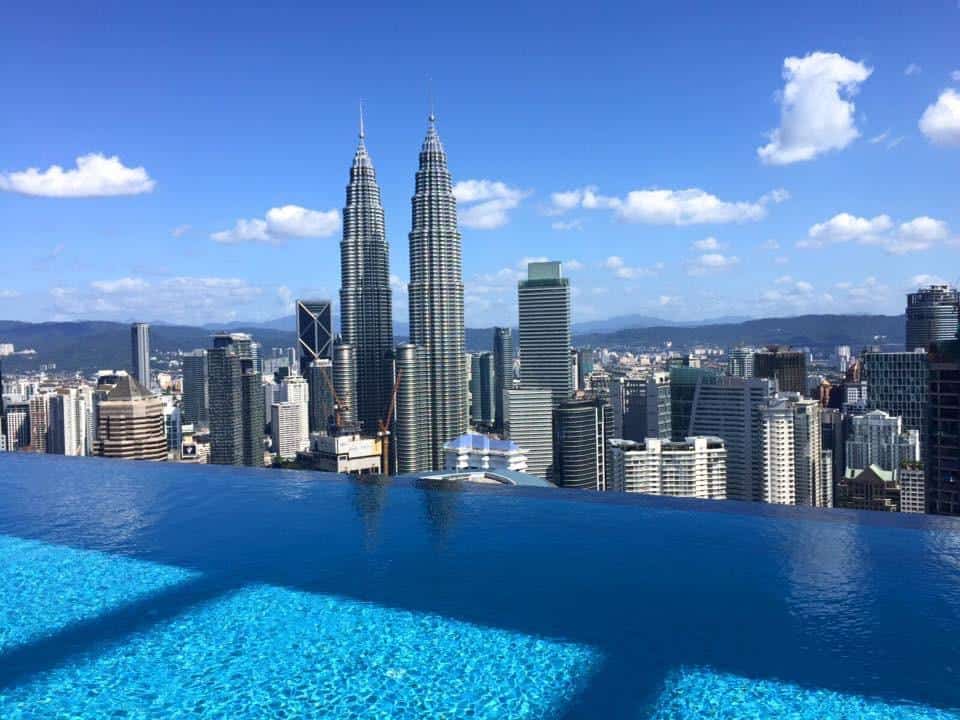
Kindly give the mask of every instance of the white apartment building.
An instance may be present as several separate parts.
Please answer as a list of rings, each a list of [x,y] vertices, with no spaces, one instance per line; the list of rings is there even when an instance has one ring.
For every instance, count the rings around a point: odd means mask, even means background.
[[[797,393],[778,393],[761,412],[764,489],[764,501],[768,503],[828,507],[832,506],[832,472],[825,466],[820,421],[820,404],[813,400],[803,398]]]
[[[610,441],[614,489],[629,492],[678,497],[709,499],[727,499],[727,452],[723,440],[717,437],[687,437],[684,441],[673,442],[656,438],[648,438],[643,442],[615,439]]]
[[[271,430],[273,446],[273,450],[280,458],[291,460],[296,458],[298,452],[306,450],[310,444],[308,421],[304,403],[285,402],[274,402],[271,406]]]
[[[864,469],[872,465],[876,465],[885,470],[897,470],[904,462],[915,463],[920,462],[920,435],[917,429],[903,431],[902,418],[879,410],[873,410],[859,416],[855,416],[850,419],[850,432],[846,445],[846,464],[849,469]]]
[[[505,470],[527,473],[527,451],[511,440],[502,440],[475,433],[467,433],[446,443],[444,447],[444,470],[455,470],[479,469],[486,470]]]

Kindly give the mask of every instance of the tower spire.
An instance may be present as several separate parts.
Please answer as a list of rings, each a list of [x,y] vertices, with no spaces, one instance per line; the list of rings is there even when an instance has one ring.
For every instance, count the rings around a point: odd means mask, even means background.
[[[361,99],[359,107],[360,112],[359,115],[359,138],[362,142],[365,138],[364,119],[363,107],[363,103]]]

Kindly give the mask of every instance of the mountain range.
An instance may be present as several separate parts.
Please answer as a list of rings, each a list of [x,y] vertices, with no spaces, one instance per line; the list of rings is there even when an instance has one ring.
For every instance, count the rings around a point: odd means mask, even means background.
[[[592,323],[575,324],[573,329],[574,343],[581,346],[639,349],[657,347],[670,340],[676,350],[701,345],[720,346],[780,344],[822,349],[849,344],[855,352],[867,345],[903,346],[905,316],[861,315],[809,315],[787,318],[770,318],[746,320],[721,318],[699,324],[646,325],[659,319],[633,315]],[[18,350],[28,348],[36,350],[36,355],[13,355],[2,360],[8,369],[37,369],[40,364],[55,364],[59,370],[91,371],[104,368],[128,368],[130,363],[130,332],[128,323],[92,321],[31,323],[0,320],[0,343],[13,343]],[[151,346],[154,351],[166,352],[187,351],[210,346],[210,334],[217,330],[250,332],[269,354],[272,347],[290,347],[296,342],[292,316],[262,323],[232,323],[194,327],[156,323],[151,328]],[[466,344],[468,351],[492,350],[493,328],[467,328]],[[398,324],[395,332],[398,341],[407,336],[407,326]]]

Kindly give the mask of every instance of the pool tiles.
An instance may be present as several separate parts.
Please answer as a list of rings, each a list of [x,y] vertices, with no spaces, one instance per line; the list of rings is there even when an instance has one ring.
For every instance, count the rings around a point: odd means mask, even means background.
[[[469,624],[444,618],[271,586],[249,586],[135,634],[125,644],[42,674],[0,695],[0,718],[26,718],[34,715],[101,718],[123,711],[123,717],[312,718],[452,719],[554,718],[587,681],[601,659],[596,651],[583,646]]]
[[[116,555],[0,535],[0,653],[22,644],[53,633],[79,621],[91,619],[109,610],[175,585],[194,576],[190,571]]]
[[[689,669],[672,673],[652,715],[643,714],[651,720],[936,720],[959,720],[960,714],[921,705],[891,704],[875,699],[823,689],[810,689],[772,680],[758,680],[701,669]]]

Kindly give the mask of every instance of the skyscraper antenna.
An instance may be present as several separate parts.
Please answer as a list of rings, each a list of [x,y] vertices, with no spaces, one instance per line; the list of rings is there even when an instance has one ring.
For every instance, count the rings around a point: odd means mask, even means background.
[[[360,112],[359,119],[359,137],[361,141],[365,138],[364,119],[363,106],[363,102],[361,98],[359,108]]]
[[[432,125],[436,119],[434,107],[434,99],[432,87],[432,77],[428,77],[428,93],[429,113],[428,120]]]

